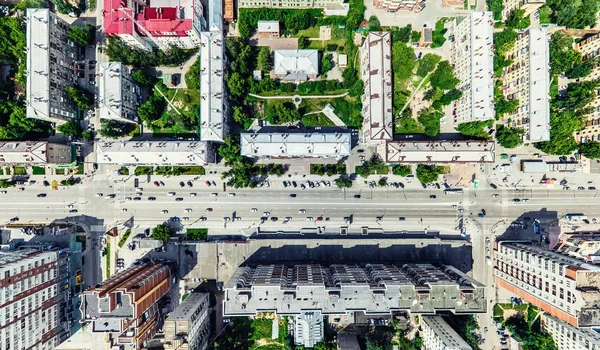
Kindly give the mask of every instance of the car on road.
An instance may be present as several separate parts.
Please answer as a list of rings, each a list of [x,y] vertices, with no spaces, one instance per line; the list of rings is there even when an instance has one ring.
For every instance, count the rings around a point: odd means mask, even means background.
[[[172,222],[177,222],[181,220],[177,217],[172,217],[168,220]]]
[[[122,207],[121,212],[126,212],[129,210],[127,208],[123,208]]]
[[[203,216],[202,215],[199,219],[202,221],[206,221],[207,219],[207,217]]]
[[[295,189],[297,186],[297,185],[296,181],[292,181],[292,185]]]
[[[229,197],[233,197],[237,194],[233,193],[229,193],[228,195]]]
[[[211,193],[211,196],[214,197],[218,196],[218,193]]]
[[[225,217],[223,218],[224,222],[227,222],[231,219],[229,217]]]
[[[67,207],[66,208],[70,209],[74,208],[74,205],[70,204],[65,206]]]
[[[0,190],[0,194],[7,194],[7,191],[6,190],[2,190],[1,192]]]
[[[156,200],[156,197],[148,197],[149,202],[150,201],[152,201]]]
[[[38,198],[42,198],[47,196],[46,193],[41,193],[37,195]]]
[[[405,217],[399,217],[399,221],[405,221]]]
[[[492,183],[490,183],[490,187],[494,189],[497,189],[497,185],[496,185]]]
[[[131,201],[132,199],[132,197],[125,197],[126,202],[127,201]]]
[[[271,217],[271,220],[274,222],[278,221],[278,217],[273,217],[275,216]]]
[[[185,187],[185,183],[182,181],[179,183],[180,187]]]
[[[181,197],[176,198],[175,200],[179,202],[185,200]]]
[[[302,214],[306,213],[306,210],[305,209],[301,209],[297,212],[300,214]]]
[[[478,212],[478,217],[482,217],[481,218],[485,217],[485,214],[484,214],[480,212],[479,214]]]
[[[103,197],[103,194],[101,193],[96,193],[96,197]]]
[[[323,216],[320,216],[316,218],[316,221],[323,221]]]
[[[355,195],[354,196],[355,199],[360,199],[361,197],[361,195],[359,194]]]
[[[46,187],[50,186],[50,183],[46,180],[44,180],[43,183],[44,186]]]
[[[211,186],[211,182],[210,181],[206,181],[205,183],[207,187],[210,187]]]
[[[519,203],[521,200],[518,198],[514,198],[513,201],[515,203]]]
[[[139,197],[134,197],[133,200],[135,201],[139,201],[143,198]]]
[[[251,208],[251,212],[257,212],[257,208]]]
[[[154,181],[153,185],[154,183],[154,186],[159,187],[160,187],[160,185],[158,181]]]
[[[187,208],[186,207],[185,212],[189,213],[193,211],[192,210],[191,208]]]
[[[206,211],[211,212],[213,211],[213,208],[206,208]]]
[[[291,194],[289,195],[291,198],[295,198],[296,196],[296,194]]]
[[[79,211],[76,209],[73,209],[69,210],[69,213],[76,213]]]
[[[564,190],[568,190],[571,189],[567,186],[564,186],[563,189]]]
[[[167,195],[170,196],[174,196],[177,194],[174,192],[168,192]]]
[[[587,190],[596,190],[596,187],[591,186],[587,188],[589,189]]]
[[[17,191],[22,191],[26,190],[22,187],[18,188],[17,187]]]
[[[313,219],[313,217],[307,217],[306,220],[308,221],[312,221]]]
[[[578,190],[585,190],[585,187],[581,186],[580,187],[579,185]]]
[[[194,197],[198,195],[195,193],[192,193],[188,194],[192,197]]]
[[[529,202],[529,199],[528,198],[524,198],[523,197],[522,202]]]
[[[159,181],[159,182],[161,186],[165,186],[165,183],[163,181]]]
[[[189,221],[189,217],[182,217],[182,220],[185,221]]]
[[[164,214],[168,214],[168,210],[162,210],[161,213]]]
[[[187,182],[188,187],[193,187],[193,183],[190,181]]]
[[[103,198],[107,199],[111,199],[115,198],[116,195],[114,194],[111,194],[107,195]]]
[[[493,194],[492,197],[495,198],[499,198],[499,194]]]
[[[264,211],[263,216],[268,217],[270,216],[270,212],[265,212]]]
[[[436,199],[437,198],[436,195],[430,195],[429,198],[432,199]]]
[[[485,209],[481,209],[481,212],[484,216],[488,214],[487,213]]]

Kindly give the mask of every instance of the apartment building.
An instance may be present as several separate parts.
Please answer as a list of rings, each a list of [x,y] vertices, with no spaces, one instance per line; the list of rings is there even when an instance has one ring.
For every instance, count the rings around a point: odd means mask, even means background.
[[[539,9],[541,7],[546,4],[546,0],[504,0],[503,21],[505,21],[511,12],[517,9],[521,9],[525,10],[524,16],[528,16]]]
[[[558,245],[555,250],[560,253],[584,261],[591,263],[597,263],[600,259],[600,234],[597,232],[591,231],[593,232],[578,232],[568,233],[561,235]]]
[[[106,0],[104,4],[103,17],[103,27],[106,35],[119,37],[130,46],[150,51],[154,48],[167,49],[172,45],[189,49],[200,47],[200,33],[206,24],[203,15],[203,8],[200,0],[149,0],[145,2],[124,2],[120,0]]]
[[[583,143],[590,141],[600,141],[600,98],[598,94],[596,94],[595,99],[587,106],[592,108],[592,112],[586,115],[586,120],[584,130],[576,131],[574,136],[578,142]],[[586,37],[578,43],[574,44],[573,48],[581,53],[583,60],[588,60],[597,57],[600,53],[600,33],[598,33],[593,35]],[[589,81],[600,79],[600,67],[595,67],[591,73],[586,77],[580,79]]]
[[[155,335],[159,312],[157,302],[163,296],[168,293],[171,287],[171,276],[169,267],[162,264],[140,264],[128,268],[119,272],[100,284],[86,290],[82,293],[81,312],[82,318],[81,323],[89,324],[88,332],[109,334],[113,340],[113,345],[122,345],[130,349],[142,349],[148,340]]]
[[[165,321],[164,328],[164,350],[204,350],[208,348],[210,337],[210,318],[209,293],[203,293],[193,292],[173,311]]]
[[[299,315],[294,316],[294,338],[295,344],[304,346],[306,348],[311,348],[324,339],[324,324],[323,317],[320,311],[304,311]]]
[[[343,0],[238,0],[238,8],[259,8],[263,7],[272,8],[306,9],[317,8],[322,8],[327,16],[334,15],[339,15],[343,16],[347,15],[349,8],[349,4]]]
[[[379,9],[383,9],[390,13],[393,13],[399,11],[412,11],[419,12],[419,4],[425,1],[417,0],[374,0],[375,8]]]
[[[27,117],[55,123],[62,123],[70,120],[76,116],[76,108],[64,89],[77,84],[76,62],[78,58],[76,44],[67,37],[68,24],[47,9],[26,9],[26,39],[27,43],[26,50],[27,55],[26,106]]]
[[[69,259],[67,250],[51,250],[25,249],[16,251],[0,251],[0,349],[29,349],[52,350],[69,336],[72,322],[68,306],[71,298],[69,286]]]
[[[273,78],[288,82],[300,83],[309,80],[313,80],[317,78],[319,73],[319,50],[307,50],[284,49],[282,50],[274,50],[273,54],[274,58]]]
[[[260,132],[258,133],[244,133],[240,134],[240,141],[241,153],[243,156],[259,158],[304,158],[308,157],[329,158],[342,158],[351,154],[351,132],[320,132],[316,133],[306,132],[301,133],[277,132]]]
[[[225,285],[223,312],[225,316],[249,316],[261,312],[274,312],[280,315],[301,315],[303,311],[320,312],[324,315],[346,315],[353,312],[362,312],[368,315],[386,315],[394,311],[407,311],[420,314],[431,314],[438,310],[452,311],[457,314],[466,314],[486,312],[485,286],[451,266],[426,264],[375,264],[353,265],[338,264],[326,265],[294,265],[272,264],[264,265],[239,267],[231,278]]]
[[[107,142],[96,142],[97,162],[101,164],[130,165],[203,165],[216,162],[216,147],[211,143],[200,141],[107,141]]]
[[[530,142],[548,141],[550,137],[550,97],[549,92],[550,86],[549,43],[550,39],[547,28],[531,28],[526,31],[519,33],[513,49],[506,53],[505,57],[513,62],[510,66],[504,68],[502,79],[502,89],[506,100],[519,100],[519,105],[515,113],[506,113],[503,118],[507,120],[508,126],[526,129],[524,139]]]
[[[420,325],[423,333],[422,332],[423,345],[425,349],[430,350],[473,350],[464,339],[462,339],[459,335],[441,316],[426,316],[422,316]]]
[[[72,146],[42,141],[4,141],[0,143],[0,164],[5,165],[41,165],[64,164],[69,164],[73,162]]]
[[[362,109],[363,121],[363,142],[392,140],[394,134],[393,115],[393,93],[392,89],[393,79],[393,75],[391,65],[391,37],[389,32],[370,32],[360,48],[360,63],[361,77],[364,83],[364,93],[361,98],[363,107]]]
[[[400,140],[396,141],[388,141],[379,148],[385,148],[377,152],[380,154],[385,154],[386,163],[414,163],[437,164],[476,163],[493,163],[495,159],[495,142],[482,140],[460,140],[438,141],[419,141]]]
[[[496,284],[506,289],[558,319],[575,327],[600,327],[600,315],[597,311],[600,304],[600,267],[553,251],[517,242],[498,242],[494,254],[495,267],[494,272]]]
[[[119,62],[98,62],[98,102],[100,111],[99,114],[100,119],[111,119],[130,122],[138,122],[137,111],[141,97],[139,88],[131,76],[131,69]]]
[[[563,350],[600,350],[600,334],[598,329],[580,328],[575,327],[552,316],[547,314],[542,314],[541,321],[542,329],[547,333],[551,335],[558,349]]]
[[[475,11],[455,25],[455,37],[452,50],[452,60],[455,67],[454,74],[460,81],[456,88],[462,91],[462,98],[453,102],[453,120],[456,125],[468,122],[495,119],[494,102],[493,39],[493,12],[485,12]]]

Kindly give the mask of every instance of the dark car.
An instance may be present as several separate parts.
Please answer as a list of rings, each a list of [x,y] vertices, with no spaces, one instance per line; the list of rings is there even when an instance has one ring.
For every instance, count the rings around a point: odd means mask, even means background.
[[[180,187],[185,187],[185,183],[182,181],[179,183]]]
[[[69,213],[76,213],[79,211],[76,209],[71,209],[73,210],[69,210]]]
[[[497,189],[497,185],[496,185],[492,183],[490,185],[491,188],[496,189]]]
[[[514,197],[513,202],[517,203],[521,201],[519,198],[515,198]]]
[[[430,195],[429,198],[432,199],[436,199],[437,198],[436,195]]]
[[[487,213],[485,209],[481,209],[481,212],[484,216],[488,214]]]
[[[50,186],[50,183],[48,181],[44,180],[43,183],[44,186],[46,187]]]
[[[292,181],[292,184],[295,189],[297,187],[297,183],[294,181]]]
[[[160,185],[158,181],[154,181],[153,185],[154,183],[154,186],[159,187]]]
[[[290,194],[290,195],[291,198],[295,198],[296,196],[296,194]]]
[[[41,193],[37,195],[38,198],[42,198],[47,196],[46,195],[45,193]]]
[[[188,181],[187,184],[189,187],[193,187],[193,183],[190,181]]]
[[[149,202],[150,201],[152,201],[156,200],[156,197],[148,197]]]
[[[179,201],[183,201],[183,198],[179,197],[175,199],[175,200],[179,202]]]
[[[134,201],[138,201],[142,199],[141,197],[134,197],[133,199]]]
[[[361,198],[361,195],[357,194],[358,195],[354,195],[354,198],[359,199]]]
[[[278,217],[271,217],[271,219],[274,223],[275,222],[278,220]]]

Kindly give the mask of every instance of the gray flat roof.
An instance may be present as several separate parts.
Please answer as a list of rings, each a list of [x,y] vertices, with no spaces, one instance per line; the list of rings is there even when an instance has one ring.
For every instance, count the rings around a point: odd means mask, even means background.
[[[28,118],[46,119],[50,119],[50,80],[49,76],[50,72],[50,40],[49,36],[50,28],[49,29],[50,13],[49,9],[34,9],[28,8],[26,16],[27,66],[27,79],[26,94],[27,106],[26,110]]]
[[[476,163],[493,162],[495,158],[495,142],[478,140],[466,141],[388,141],[386,145],[386,158],[388,163]]]
[[[254,157],[339,157],[351,155],[351,133],[319,133],[315,132],[293,133],[271,132],[273,133],[241,133],[240,138],[241,154],[245,156]]]

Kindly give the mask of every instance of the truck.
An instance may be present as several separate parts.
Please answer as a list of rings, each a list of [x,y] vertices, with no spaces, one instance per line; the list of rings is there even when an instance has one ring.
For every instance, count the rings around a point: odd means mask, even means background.
[[[587,216],[579,213],[575,214],[568,214],[564,217],[569,221],[582,221],[587,219]]]

